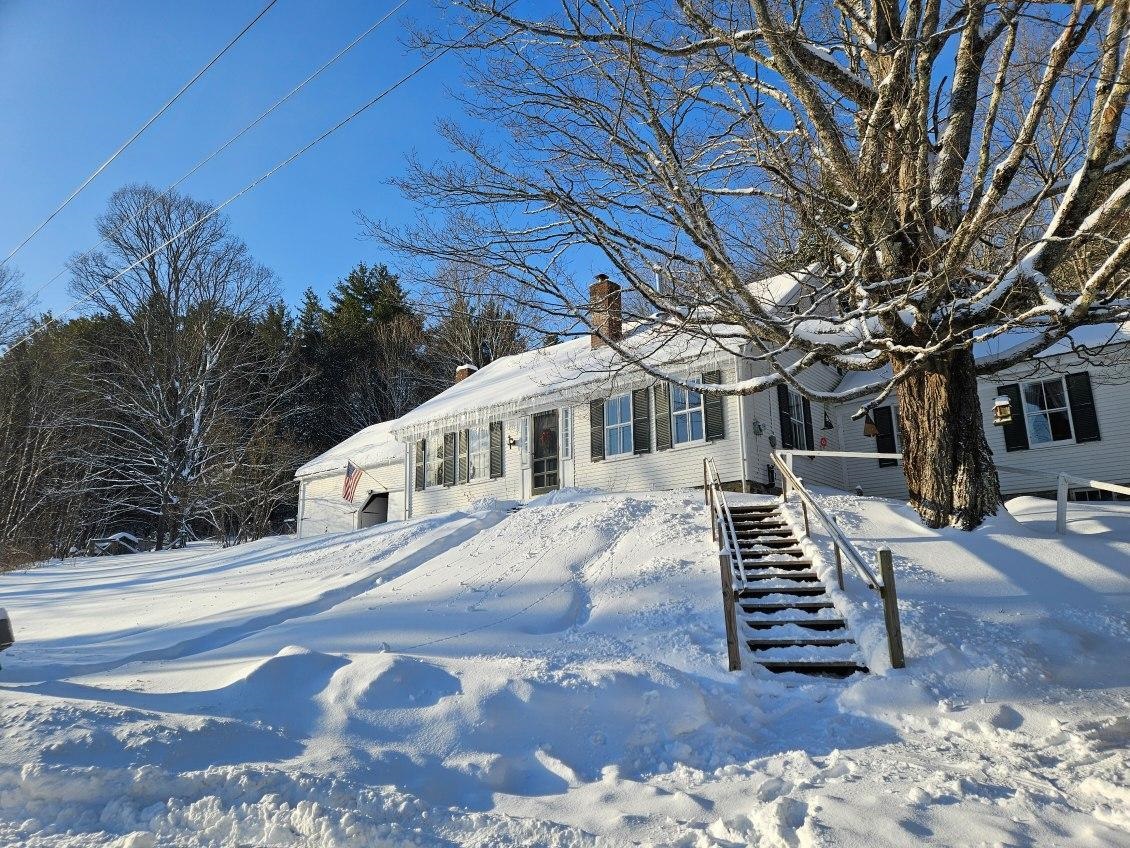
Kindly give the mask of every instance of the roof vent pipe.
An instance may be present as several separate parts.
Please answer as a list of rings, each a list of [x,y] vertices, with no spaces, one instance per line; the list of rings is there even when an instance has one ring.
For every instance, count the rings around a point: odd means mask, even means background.
[[[622,338],[622,322],[621,287],[603,274],[599,274],[589,287],[590,321],[592,327],[591,346],[595,348],[605,344],[605,339],[615,342]]]

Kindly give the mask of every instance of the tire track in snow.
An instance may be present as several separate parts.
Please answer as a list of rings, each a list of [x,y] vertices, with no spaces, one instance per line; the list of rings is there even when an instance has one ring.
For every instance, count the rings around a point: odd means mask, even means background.
[[[383,582],[396,578],[473,538],[480,533],[505,519],[509,513],[498,511],[468,520],[385,568],[350,583],[325,592],[313,599],[207,632],[164,647],[138,652],[114,659],[93,663],[60,663],[30,666],[25,668],[9,666],[4,672],[8,681],[16,683],[42,682],[114,670],[133,663],[180,659],[230,645],[275,625],[325,612],[372,589]]]

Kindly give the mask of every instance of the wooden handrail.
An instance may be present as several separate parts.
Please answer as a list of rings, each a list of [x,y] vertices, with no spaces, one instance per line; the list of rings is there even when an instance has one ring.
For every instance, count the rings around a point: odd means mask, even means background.
[[[744,588],[746,583],[741,561],[740,550],[732,518],[718,472],[712,458],[708,457],[703,459],[704,495],[710,510],[712,537],[718,542],[720,572],[722,588],[729,671],[737,671],[741,669],[740,643],[738,637],[735,593],[739,586]]]
[[[867,564],[863,556],[841,529],[833,517],[829,515],[805,487],[801,478],[793,472],[789,459],[793,454],[858,455],[870,458],[901,458],[901,454],[864,454],[856,452],[840,452],[774,451],[770,457],[782,476],[782,503],[788,500],[790,487],[798,496],[804,511],[805,533],[809,536],[809,507],[821,522],[836,548],[837,574],[840,587],[844,588],[841,554],[851,562],[857,574],[869,588],[877,593],[883,601],[890,661],[893,668],[904,668],[905,664],[891,552],[885,545],[876,551],[881,577],[877,577]]]

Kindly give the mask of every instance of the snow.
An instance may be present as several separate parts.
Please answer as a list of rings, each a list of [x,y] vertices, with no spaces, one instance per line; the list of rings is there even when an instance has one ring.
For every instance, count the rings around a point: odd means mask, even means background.
[[[1130,701],[1130,505],[1071,504],[1069,537],[1054,536],[1054,503],[1023,497],[976,534],[923,528],[905,505],[829,492],[821,500],[866,552],[888,543],[894,552],[908,668],[891,672],[878,600],[850,573],[844,593],[835,588],[830,548],[821,538],[803,543],[844,616],[871,674],[836,682],[726,672],[718,571],[700,493],[610,494],[570,490],[539,498],[513,514],[508,503],[312,540],[270,539],[230,549],[194,544],[183,550],[74,560],[0,576],[0,603],[10,610],[18,641],[0,660],[0,845],[34,848],[205,846],[671,845],[675,846],[1126,845],[1130,826],[1127,745]]]
[[[371,469],[381,465],[404,462],[404,446],[394,440],[390,429],[396,425],[397,421],[386,421],[369,426],[298,468],[295,474],[297,478],[311,476],[328,472],[344,470],[348,462]]]

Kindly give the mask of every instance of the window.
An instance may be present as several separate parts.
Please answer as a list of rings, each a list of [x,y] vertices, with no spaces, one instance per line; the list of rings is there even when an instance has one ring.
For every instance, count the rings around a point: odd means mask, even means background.
[[[633,431],[631,394],[624,394],[609,399],[604,405],[605,417],[605,456],[611,456],[633,453]]]
[[[476,427],[468,429],[468,481],[474,481],[488,478],[490,473],[490,435],[488,427]]]
[[[813,450],[814,448],[807,438],[808,429],[805,422],[804,405],[804,399],[790,388],[787,392],[788,406],[784,412],[787,417],[794,449],[801,450]]]
[[[703,421],[703,397],[700,393],[677,386],[672,386],[672,415],[674,427],[673,440],[675,444],[681,444],[700,441],[704,438]]]
[[[1072,423],[1063,379],[1058,377],[1054,379],[1022,383],[1023,406],[1029,441],[1033,445],[1041,445],[1073,439]]]
[[[561,431],[560,435],[562,459],[566,460],[571,459],[573,427],[573,411],[571,407],[566,407],[561,410]]]
[[[443,485],[444,441],[443,436],[429,438],[426,443],[427,457],[425,468],[425,487]]]

